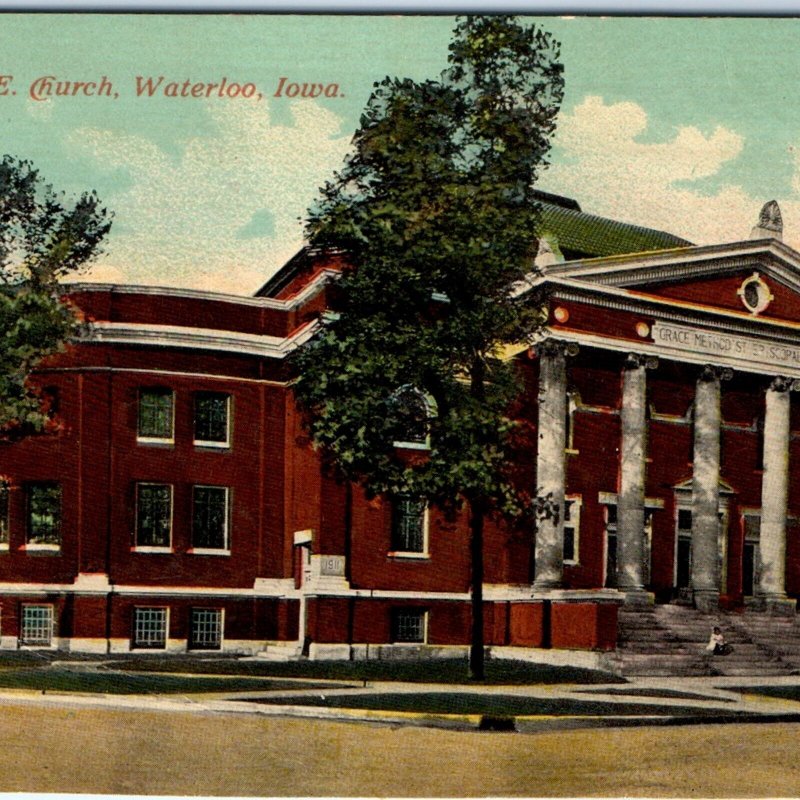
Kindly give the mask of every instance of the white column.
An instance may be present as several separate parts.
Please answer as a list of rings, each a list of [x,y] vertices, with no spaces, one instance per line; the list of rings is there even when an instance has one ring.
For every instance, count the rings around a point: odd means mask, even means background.
[[[691,579],[695,605],[701,611],[712,612],[718,608],[720,575],[718,556],[720,528],[719,522],[720,433],[721,429],[720,398],[720,377],[725,373],[724,377],[730,377],[731,371],[707,365],[702,371],[697,381],[694,409],[694,463],[692,489],[692,575]]]
[[[786,519],[788,508],[790,420],[790,391],[793,383],[791,379],[779,376],[774,379],[766,393],[765,409],[760,547],[761,565],[758,593],[771,611],[791,613],[795,604],[787,599],[785,587],[786,539]]]
[[[547,340],[538,346],[539,360],[537,476],[537,498],[542,505],[543,512],[537,526],[535,546],[535,568],[534,589],[542,592],[562,586],[564,509],[566,472],[565,461],[567,394],[567,386],[564,342]]]
[[[643,566],[645,548],[644,537],[645,464],[647,436],[646,391],[646,367],[655,367],[658,360],[630,354],[624,365],[622,381],[620,472],[617,511],[617,584],[619,591],[625,592],[627,606],[649,606],[651,597],[644,591]]]

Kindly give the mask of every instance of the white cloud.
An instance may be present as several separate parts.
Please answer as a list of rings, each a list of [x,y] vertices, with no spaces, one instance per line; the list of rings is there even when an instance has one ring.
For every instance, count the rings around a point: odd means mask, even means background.
[[[632,102],[605,104],[601,97],[588,97],[570,113],[561,116],[556,137],[562,157],[542,176],[542,188],[578,199],[585,211],[675,233],[696,243],[715,243],[746,239],[755,223],[762,204],[771,198],[753,198],[739,186],[727,185],[710,194],[691,188],[691,182],[717,174],[724,164],[737,158],[742,151],[744,140],[735,132],[719,126],[708,136],[694,127],[677,127],[674,137],[664,142],[642,142],[637,139],[647,130],[648,119],[644,108]]]
[[[250,294],[302,245],[302,228],[298,220],[316,196],[316,188],[340,165],[351,137],[338,135],[340,119],[312,101],[292,103],[292,126],[272,124],[266,102],[235,105],[215,103],[208,107],[216,128],[215,135],[200,135],[186,142],[182,155],[176,160],[147,138],[95,129],[76,130],[67,142],[78,154],[92,158],[105,170],[124,169],[130,175],[130,187],[107,200],[117,216],[105,258],[86,278],[93,281],[100,270],[115,269],[127,282],[191,287]],[[238,234],[255,215],[267,211],[274,223],[274,236],[243,238]]]

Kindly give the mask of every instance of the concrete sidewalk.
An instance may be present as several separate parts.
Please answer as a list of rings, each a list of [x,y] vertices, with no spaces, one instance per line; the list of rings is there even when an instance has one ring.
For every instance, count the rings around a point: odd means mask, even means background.
[[[0,690],[0,704],[29,704],[53,706],[180,712],[217,715],[242,714],[383,724],[480,730],[491,729],[534,731],[592,727],[613,727],[736,723],[800,722],[800,702],[754,694],[748,691],[749,687],[800,686],[800,676],[760,677],[637,678],[623,684],[492,685],[371,682],[326,681],[328,687],[291,688],[266,691],[171,695],[115,695],[17,690]],[[307,695],[315,696],[401,694],[425,694],[429,693],[515,696],[547,700],[592,701],[608,704],[608,711],[598,715],[516,715],[497,718],[480,714],[414,712],[313,706],[294,704],[290,700]],[[653,705],[653,715],[625,715],[622,704]],[[258,701],[263,698],[286,698],[286,704],[266,704]],[[620,706],[620,713],[614,713],[614,705]]]

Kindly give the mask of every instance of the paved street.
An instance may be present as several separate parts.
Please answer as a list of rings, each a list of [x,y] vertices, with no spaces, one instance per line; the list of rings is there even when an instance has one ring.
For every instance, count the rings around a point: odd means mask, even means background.
[[[800,764],[796,752],[800,723],[769,723],[542,731],[535,733],[480,733],[473,731],[268,716],[254,706],[250,713],[221,713],[224,702],[210,698],[79,697],[7,693],[0,697],[0,736],[6,749],[0,765],[0,791],[242,795],[476,796],[495,795],[557,796],[796,796],[800,787]],[[799,706],[795,702],[743,699],[780,712]],[[669,685],[712,693],[711,683],[680,681]],[[555,695],[587,687],[530,687],[529,691]],[[721,702],[732,694],[721,691]],[[652,682],[636,683],[646,689]]]

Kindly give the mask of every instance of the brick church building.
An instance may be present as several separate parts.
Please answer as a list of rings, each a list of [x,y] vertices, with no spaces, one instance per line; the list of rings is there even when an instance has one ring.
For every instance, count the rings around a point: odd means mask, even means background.
[[[466,649],[470,624],[467,520],[451,520],[405,499],[367,499],[358,487],[339,485],[322,470],[293,405],[285,356],[310,336],[342,259],[305,248],[250,298],[166,288],[87,284],[73,287],[71,300],[91,323],[88,335],[42,365],[34,378],[51,399],[57,430],[0,445],[0,648],[57,648],[95,653],[145,650],[263,652],[274,658],[381,658],[403,653],[447,654]],[[800,406],[790,400],[800,381],[800,255],[781,242],[780,212],[769,203],[750,237],[726,245],[696,246],[675,236],[586,214],[573,200],[542,194],[541,241],[529,302],[546,306],[549,317],[537,340],[510,351],[525,384],[522,412],[538,432],[538,451],[530,454],[531,487],[561,503],[565,513],[522,531],[491,524],[485,534],[485,638],[494,653],[614,649],[618,609],[681,602],[706,610],[754,607],[791,615],[800,589],[800,473],[789,468],[800,456]]]

